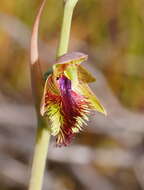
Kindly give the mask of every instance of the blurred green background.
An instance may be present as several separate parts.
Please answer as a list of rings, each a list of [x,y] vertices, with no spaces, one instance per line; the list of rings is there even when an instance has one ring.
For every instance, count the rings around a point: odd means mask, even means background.
[[[143,180],[144,174],[144,91],[144,15],[143,11],[144,5],[144,0],[121,0],[117,1],[113,0],[80,0],[74,12],[69,51],[80,51],[89,55],[89,60],[85,65],[96,76],[97,82],[91,86],[108,111],[108,116],[106,118],[97,113],[93,113],[88,126],[85,131],[78,136],[70,147],[66,148],[55,148],[53,140],[50,149],[50,157],[48,161],[44,186],[44,190],[99,190],[100,188],[104,190],[139,190],[144,189],[144,184]],[[36,13],[41,2],[40,0],[20,0],[16,1],[8,0],[1,0],[0,9],[0,153],[0,184],[1,190],[23,190],[27,188],[29,176],[36,126],[35,112],[33,106],[30,83],[29,62],[29,50],[30,38],[32,27]],[[42,68],[44,72],[54,61],[60,32],[62,16],[63,0],[47,0],[46,6],[42,17],[39,35],[39,48]]]

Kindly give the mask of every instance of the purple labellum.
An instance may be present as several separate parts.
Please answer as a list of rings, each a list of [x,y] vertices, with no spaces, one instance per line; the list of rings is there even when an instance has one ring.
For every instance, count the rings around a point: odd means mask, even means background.
[[[83,121],[83,116],[88,112],[86,112],[88,108],[88,104],[84,97],[78,94],[71,89],[71,82],[67,77],[63,76],[59,79],[60,90],[61,100],[61,112],[64,117],[64,122],[62,126],[61,127],[61,133],[63,133],[64,137],[64,138],[61,144],[60,140],[60,135],[57,139],[57,143],[60,147],[63,143],[63,145],[68,145],[71,141],[75,134],[72,129],[77,127],[77,130],[80,131],[82,126],[80,125],[78,125],[78,120],[76,119],[81,118],[82,120],[80,121]]]
[[[63,111],[67,113],[68,114],[69,114],[73,113],[73,109],[75,101],[73,99],[71,86],[71,82],[67,77],[63,76],[61,78],[60,76],[59,82],[60,86],[60,90],[62,101]]]
[[[71,91],[71,82],[67,77],[63,76],[61,77],[60,77],[59,81],[61,93],[67,93],[70,89]]]

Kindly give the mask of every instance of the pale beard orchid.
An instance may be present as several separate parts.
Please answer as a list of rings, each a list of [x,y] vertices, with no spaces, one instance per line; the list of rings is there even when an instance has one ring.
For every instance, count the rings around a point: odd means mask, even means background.
[[[62,145],[66,146],[71,143],[74,136],[83,129],[83,125],[86,124],[87,119],[88,121],[88,116],[91,110],[95,110],[105,114],[107,113],[97,98],[93,93],[89,87],[87,83],[96,81],[95,79],[85,68],[80,65],[83,62],[87,60],[87,56],[85,54],[77,52],[72,52],[74,53],[66,54],[59,58],[57,62],[53,66],[53,71],[48,77],[45,83],[44,91],[42,99],[41,110],[41,115],[48,118],[50,122],[50,127],[51,135],[56,136],[56,142],[57,146],[62,146]]]

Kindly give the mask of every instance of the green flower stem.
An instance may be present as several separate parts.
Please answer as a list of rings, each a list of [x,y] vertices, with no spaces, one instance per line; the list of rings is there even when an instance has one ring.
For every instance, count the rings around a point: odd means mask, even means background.
[[[37,84],[39,84],[38,77],[33,74],[38,72],[33,72],[33,69],[31,69],[32,81],[33,91],[34,97],[37,96],[35,103],[37,112],[38,124],[36,142],[33,160],[32,169],[29,187],[29,190],[40,190],[42,189],[43,179],[46,162],[50,138],[50,134],[48,130],[48,123],[45,119],[41,117],[39,113],[40,107],[40,99],[39,99],[41,92],[37,91],[41,89],[42,85],[42,82],[41,84],[41,88],[37,87]],[[68,48],[70,34],[71,24],[73,12],[75,6],[78,1],[79,0],[65,0],[64,13],[62,25],[60,40],[57,52],[57,57],[58,57],[68,52]],[[36,62],[34,68],[39,68],[38,62]],[[41,11],[38,17],[40,18]],[[43,7],[45,2],[44,0],[43,5]],[[38,33],[38,30],[35,32]],[[33,67],[32,65],[31,68]]]
[[[31,178],[29,188],[29,190],[40,190],[42,189],[43,179],[45,167],[47,156],[48,149],[50,137],[50,134],[47,128],[44,127],[47,127],[47,122],[44,122],[42,125],[40,122],[37,132],[36,143],[35,148],[33,161],[32,170]]]
[[[66,53],[67,53],[68,49],[69,40],[70,36],[71,25],[72,19],[73,11],[78,1],[79,0],[65,0],[64,13],[63,18],[61,31],[60,40],[57,52],[57,57],[61,56]]]

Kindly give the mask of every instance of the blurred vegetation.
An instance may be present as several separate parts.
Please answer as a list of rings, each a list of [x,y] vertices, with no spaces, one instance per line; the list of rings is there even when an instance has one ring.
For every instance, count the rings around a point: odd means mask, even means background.
[[[108,118],[110,123],[98,116],[98,121],[88,124],[97,128],[92,130],[87,133],[80,134],[76,140],[76,149],[80,153],[80,157],[83,157],[83,152],[79,149],[79,145],[88,147],[88,151],[92,154],[85,157],[92,160],[89,164],[85,165],[78,171],[82,164],[74,166],[71,162],[71,148],[66,149],[67,153],[61,149],[63,155],[67,155],[69,160],[64,160],[60,153],[60,157],[62,160],[58,161],[54,155],[50,160],[48,167],[50,173],[55,179],[53,190],[61,189],[62,190],[95,190],[97,187],[91,188],[85,184],[88,177],[90,186],[95,181],[99,184],[98,189],[109,190],[139,190],[144,188],[144,185],[139,175],[144,174],[142,168],[138,166],[138,173],[134,166],[130,165],[129,157],[133,160],[138,159],[139,155],[143,155],[143,133],[142,129],[136,133],[137,125],[134,130],[129,127],[129,121],[132,126],[133,121],[141,127],[141,118],[138,114],[144,113],[144,41],[143,37],[144,29],[144,0],[122,0],[118,1],[114,0],[79,0],[74,16],[71,36],[70,51],[81,51],[89,54],[89,62],[96,71],[99,71],[107,82],[107,86],[102,86],[101,78],[96,75],[99,86],[98,90],[107,104],[108,112],[113,112],[113,117]],[[16,1],[8,0],[1,0],[0,9],[0,102],[3,103],[4,101],[21,105],[32,105],[29,70],[29,45],[30,35],[35,15],[41,0],[20,0]],[[8,108],[6,112],[7,118],[12,117],[17,118],[17,115],[21,109],[23,116],[30,116],[30,121],[26,119],[19,122],[18,127],[12,124],[12,126],[1,124],[0,132],[4,138],[4,145],[5,149],[0,146],[0,150],[7,152],[22,163],[28,165],[32,147],[34,132],[30,127],[34,125],[31,121],[33,118],[26,109],[22,111],[22,107],[16,108],[17,112],[16,116],[11,113],[7,115],[9,110],[15,111],[13,107]],[[48,0],[43,14],[40,31],[40,43],[41,61],[43,69],[47,69],[54,60],[60,30],[62,13],[62,0]],[[110,102],[112,102],[106,94],[107,90],[102,87],[108,87],[113,93],[120,102],[123,108],[119,109]],[[3,186],[1,190],[14,189],[24,189],[23,184],[16,185],[7,180],[6,183],[1,177],[0,184],[8,184]],[[134,114],[128,119],[126,110],[133,111]],[[99,125],[103,127],[99,133]],[[128,120],[123,120],[124,114],[125,116]],[[16,164],[16,169],[18,165],[10,160],[12,164]],[[9,138],[10,144],[7,143],[7,138]],[[95,169],[93,175],[91,168]],[[112,127],[110,132],[108,132],[109,127]],[[16,134],[14,137],[13,127]],[[123,162],[118,160],[122,157]],[[120,125],[124,130],[118,128]],[[120,150],[115,153],[115,149]],[[97,176],[96,170],[100,176]],[[26,122],[30,122],[29,126]],[[23,30],[20,33],[19,29]],[[31,146],[31,151],[28,150]],[[56,153],[59,150],[55,149]]]
[[[110,85],[116,95],[124,105],[135,110],[143,111],[144,107],[144,85],[143,81],[144,71],[143,57],[144,49],[143,33],[144,29],[143,4],[143,0],[131,0],[131,2],[124,0],[119,1],[111,0],[108,1],[104,0],[100,1],[96,0],[85,0],[80,1],[75,12],[72,33],[72,38],[81,42],[81,49],[89,52],[92,57],[94,62],[104,73],[107,78]],[[23,92],[27,89],[29,81],[27,76],[28,72],[28,52],[21,47],[17,41],[14,41],[0,26],[0,50],[1,54],[0,59],[0,67],[2,83],[8,81],[8,87]],[[49,0],[47,4],[43,15],[40,32],[41,39],[45,41],[48,44],[53,44],[54,52],[56,47],[59,34],[62,12],[62,2],[55,0]],[[6,0],[1,2],[0,12],[7,14],[23,23],[31,30],[35,14],[40,1],[29,1],[21,0],[14,2]],[[71,41],[71,46],[73,45],[73,41]],[[12,72],[8,72],[10,68]]]

